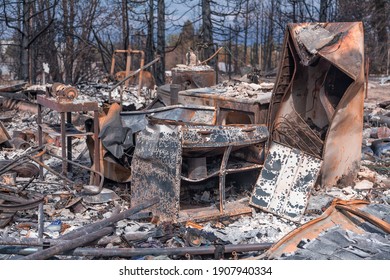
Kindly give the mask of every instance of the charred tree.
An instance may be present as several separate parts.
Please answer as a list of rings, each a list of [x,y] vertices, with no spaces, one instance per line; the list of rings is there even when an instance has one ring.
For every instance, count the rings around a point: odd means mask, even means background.
[[[165,1],[163,0],[158,0],[157,3],[158,4],[157,9],[158,13],[157,22],[157,55],[160,56],[160,61],[157,65],[156,70],[157,74],[156,75],[157,77],[156,81],[158,86],[163,85],[165,82]]]

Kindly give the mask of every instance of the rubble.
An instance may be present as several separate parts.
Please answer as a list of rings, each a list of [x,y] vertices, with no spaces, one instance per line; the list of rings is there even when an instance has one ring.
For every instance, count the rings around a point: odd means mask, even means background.
[[[289,25],[298,44],[289,46],[295,57],[282,61],[296,61],[297,75],[280,76],[275,84],[228,81],[215,85],[213,69],[203,65],[179,66],[172,70],[174,85],[163,85],[157,91],[118,84],[84,83],[76,87],[64,85],[53,93],[54,84],[31,86],[20,84],[0,88],[1,97],[0,162],[0,258],[45,259],[55,257],[61,259],[96,259],[119,258],[144,259],[241,259],[249,258],[308,259],[388,259],[389,233],[388,205],[390,201],[390,148],[389,131],[390,101],[374,95],[363,104],[360,75],[360,60],[349,68],[344,60],[333,61],[333,52],[326,52],[338,38],[332,25]],[[57,127],[39,133],[38,125],[47,122],[53,125],[65,120],[60,113],[70,113],[66,121],[81,132],[68,141]],[[332,99],[332,89],[313,81],[328,81],[331,85],[335,74],[344,87],[336,93],[344,98]],[[344,23],[339,26],[347,40],[352,35],[360,38],[360,24]],[[319,96],[308,100],[300,99],[304,84]],[[87,106],[64,112],[57,109],[95,103],[93,111],[100,113],[97,119]],[[342,157],[337,173],[326,173],[334,158]],[[311,42],[310,31],[333,40],[329,41]],[[380,90],[379,81],[370,79],[368,89]],[[306,111],[299,106],[313,104],[316,112]],[[352,150],[348,159],[342,155],[350,145]],[[190,85],[179,82],[182,77],[190,78]],[[343,135],[338,134],[337,124],[342,126]],[[350,85],[356,85],[356,92],[349,91]],[[308,72],[305,67],[312,64],[314,70]],[[333,69],[330,64],[340,65],[340,70]],[[286,82],[292,82],[294,86],[286,88]],[[176,88],[177,98],[171,98]],[[291,70],[291,65],[280,71]],[[345,96],[354,101],[347,102]]]

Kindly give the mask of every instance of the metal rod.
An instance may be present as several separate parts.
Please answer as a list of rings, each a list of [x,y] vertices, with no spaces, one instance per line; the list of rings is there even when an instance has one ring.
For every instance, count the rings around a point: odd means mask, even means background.
[[[112,216],[111,217],[77,229],[64,235],[59,239],[63,240],[67,240],[75,238],[101,229],[105,227],[110,226],[119,221],[127,218],[132,215],[137,213],[147,208],[152,206],[160,201],[159,196],[154,198],[146,201],[140,204],[120,213]]]
[[[62,255],[83,256],[106,257],[130,257],[150,255],[178,255],[183,256],[188,254],[191,255],[213,255],[216,249],[214,245],[209,246],[193,247],[165,248],[83,248],[79,247],[71,251],[63,252]],[[243,252],[255,252],[268,250],[274,243],[258,243],[256,244],[228,245],[224,245],[224,253]],[[38,251],[38,248],[16,247],[11,247],[1,252],[4,254],[13,254],[26,255],[34,253]]]
[[[61,253],[84,245],[113,232],[113,228],[109,227],[106,227],[101,229],[87,235],[76,238],[72,240],[66,241],[49,248],[36,252],[21,259],[25,260],[38,260],[47,259],[53,256]]]
[[[91,168],[85,166],[73,161],[67,159],[63,159],[67,162],[74,165],[89,171],[94,173],[100,176],[100,182],[98,188],[99,189],[95,192],[90,194],[96,194],[100,193],[103,187],[104,181],[104,176],[102,173],[95,170]],[[48,151],[46,151],[48,155],[49,155],[58,159],[62,159],[60,157]],[[74,184],[72,181],[71,182]]]
[[[67,158],[68,160],[72,160],[72,137],[67,137]],[[71,125],[72,121],[71,116],[71,112],[67,112],[66,115],[66,124],[69,125],[67,124]],[[72,165],[67,165],[67,171],[71,173],[72,171]],[[66,130],[62,132],[65,134],[66,134]]]
[[[94,169],[96,172],[95,174],[100,172],[100,141],[98,136],[99,134],[99,124],[98,111],[94,111],[94,133],[93,137],[94,141]],[[94,177],[94,184],[97,184],[97,181],[98,179],[96,175]],[[102,185],[102,182],[104,178],[104,177],[105,176],[101,177],[100,182]]]
[[[112,257],[129,257],[151,255],[184,255],[188,254],[193,255],[199,255],[214,254],[216,248],[213,244],[209,246],[195,247],[164,248],[112,248],[108,249],[104,248],[78,248],[73,251],[72,255],[77,256],[89,256]],[[242,252],[263,251],[268,249],[274,244],[270,243],[261,243],[259,244],[228,245],[224,245],[224,252],[227,253],[238,252]]]
[[[49,247],[50,246],[59,244],[64,242],[63,240],[53,239],[33,238],[16,238],[7,237],[3,238],[0,238],[0,245],[6,245],[13,246],[11,245],[18,246],[38,246],[40,247],[45,246]]]
[[[65,122],[65,112],[61,112],[60,114],[61,118],[60,122],[61,132],[61,138],[62,154],[62,158],[65,159],[67,155],[66,154],[66,134],[65,129],[66,131]],[[64,160],[62,163],[62,173],[65,177],[67,173],[67,164]],[[65,182],[64,183],[65,185]]]
[[[220,168],[219,177],[219,184],[220,204],[220,212],[223,213],[225,209],[225,199],[226,201],[225,188],[226,170],[228,162],[232,148],[231,144],[230,146],[226,147],[224,152],[223,157]]]
[[[65,184],[65,182],[67,182],[72,185],[76,184],[75,183],[63,175],[57,172],[45,164],[41,162],[35,158],[31,156],[26,156],[30,159],[35,162],[39,165],[55,175],[59,177],[65,181],[64,183],[64,185],[67,190],[71,192],[73,191]],[[65,159],[66,161],[66,158]]]
[[[38,207],[38,236],[39,238],[43,238],[44,224],[44,218],[43,203],[41,202]]]

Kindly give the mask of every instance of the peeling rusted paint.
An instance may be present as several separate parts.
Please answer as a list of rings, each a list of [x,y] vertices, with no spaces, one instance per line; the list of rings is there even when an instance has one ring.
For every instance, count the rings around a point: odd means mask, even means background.
[[[225,215],[225,176],[230,172],[242,172],[261,168],[257,163],[243,168],[238,167],[235,169],[228,164],[231,151],[238,147],[248,147],[266,141],[268,134],[266,127],[261,125],[239,126],[188,125],[184,123],[157,119],[149,119],[149,123],[144,130],[137,133],[136,144],[132,162],[132,203],[136,204],[152,196],[160,196],[160,203],[153,208],[153,213],[160,217],[160,221],[177,221],[180,216],[180,190],[182,182],[201,182],[213,177],[219,176],[219,193],[220,201],[217,213],[211,216]],[[192,179],[183,177],[182,170],[183,157],[210,157],[223,154],[223,159],[218,170],[211,174],[203,172],[203,177]],[[249,208],[233,211],[228,207],[228,213],[248,213]],[[203,216],[209,215],[203,211],[196,211]],[[188,219],[197,219],[193,215]],[[209,214],[215,212],[214,208]]]
[[[276,143],[272,143],[270,150],[259,178],[254,189],[250,204],[263,210],[280,216],[293,221],[299,221],[303,215],[307,204],[309,193],[317,178],[321,165],[322,161],[307,154],[297,149],[293,149],[289,147]]]
[[[348,184],[352,182],[359,170],[362,132],[363,124],[364,86],[364,43],[363,26],[360,21],[350,23],[311,23],[289,24],[286,32],[281,63],[270,106],[268,118],[268,124],[271,135],[269,142],[276,141],[323,159],[319,182],[322,187],[330,187],[342,179]]]

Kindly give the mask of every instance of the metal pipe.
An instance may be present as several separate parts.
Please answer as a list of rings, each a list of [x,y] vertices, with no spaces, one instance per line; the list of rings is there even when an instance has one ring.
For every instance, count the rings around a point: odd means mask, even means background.
[[[63,240],[53,239],[33,238],[16,238],[6,237],[4,238],[0,238],[0,245],[17,246],[37,246],[41,247],[44,246],[48,247],[50,246],[59,244],[64,242]]]
[[[45,164],[41,162],[37,159],[31,156],[27,156],[29,159],[35,162],[39,165],[55,175],[59,177],[70,184],[72,185],[76,184],[74,182],[63,175],[57,172]],[[73,192],[72,191],[65,183],[64,186],[69,192]],[[67,158],[64,158],[64,162],[66,159]]]
[[[170,100],[171,104],[169,105],[176,105],[178,104],[179,90],[181,89],[180,85],[176,84],[171,84],[170,87]]]
[[[141,95],[142,81],[143,76],[143,72],[142,67],[143,69],[144,63],[145,53],[143,51],[139,51],[141,54],[141,59],[140,66],[141,72],[140,70],[139,77],[138,89],[137,93],[139,97]]]
[[[194,247],[165,248],[112,248],[108,249],[92,248],[78,248],[73,251],[72,255],[77,256],[88,256],[111,257],[129,257],[151,255],[180,255],[182,256],[187,254],[194,255],[201,255],[214,254],[217,246],[211,245],[210,246]],[[268,249],[274,244],[270,243],[262,243],[258,244],[229,245],[224,245],[224,253],[240,252],[263,251]]]
[[[188,254],[191,255],[210,255],[214,254],[216,250],[216,246],[210,245],[211,246],[193,247],[165,248],[81,248],[77,248],[71,251],[62,252],[62,255],[82,256],[105,257],[130,257],[152,255],[158,256],[159,255],[173,255],[184,256]],[[268,250],[274,243],[259,243],[257,244],[227,245],[223,246],[224,250],[224,253],[243,252],[255,252]],[[0,250],[0,253],[9,254],[28,255],[37,252],[40,248],[16,247],[8,247],[10,248]]]
[[[38,236],[39,238],[43,238],[44,226],[44,216],[43,203],[41,202],[38,207]]]
[[[23,258],[23,260],[38,260],[47,259],[53,256],[61,253],[84,245],[113,232],[113,228],[109,227],[106,227],[101,229],[87,235],[76,238],[72,240],[66,241],[49,248],[34,253]]]
[[[146,201],[140,204],[120,213],[112,216],[111,217],[77,229],[62,236],[62,237],[58,238],[62,240],[67,240],[79,237],[79,236],[91,233],[101,229],[105,227],[110,226],[119,221],[127,218],[132,215],[137,213],[147,208],[152,206],[160,201],[159,197],[154,198]]]

